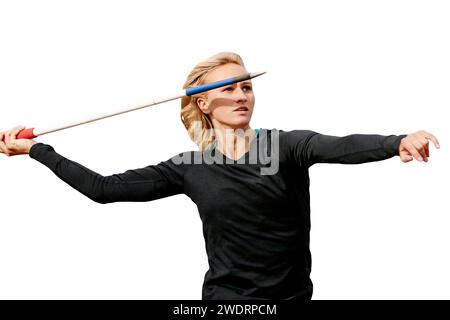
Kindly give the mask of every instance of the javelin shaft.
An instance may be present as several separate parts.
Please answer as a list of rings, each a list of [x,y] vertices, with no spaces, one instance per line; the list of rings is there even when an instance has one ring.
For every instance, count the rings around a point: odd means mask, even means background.
[[[257,77],[265,73],[266,72],[260,72],[258,73],[247,73],[242,75],[219,81],[183,90],[176,94],[166,98],[154,99],[153,102],[143,105],[108,114],[81,121],[50,129],[37,130],[34,128],[27,128],[20,131],[17,135],[17,139],[23,138],[30,139],[46,134],[70,128],[92,122],[118,115],[141,109],[181,98],[185,96],[190,96],[207,91]]]
[[[153,100],[153,102],[143,105],[124,110],[96,117],[79,122],[68,124],[63,126],[50,129],[42,130],[34,130],[33,132],[36,137],[46,134],[70,128],[81,125],[100,120],[118,115],[130,112],[149,107],[155,105],[174,100],[178,99],[185,96],[184,91],[179,95],[173,96],[169,98],[164,98],[156,100]],[[19,137],[20,133],[19,132],[18,139]]]

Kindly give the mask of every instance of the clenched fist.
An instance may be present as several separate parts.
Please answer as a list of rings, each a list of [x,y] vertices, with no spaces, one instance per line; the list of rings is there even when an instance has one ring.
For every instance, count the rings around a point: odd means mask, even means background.
[[[24,154],[28,154],[30,149],[36,142],[30,139],[16,139],[17,134],[26,127],[22,126],[17,126],[10,130],[5,132],[0,132],[0,153],[3,153],[8,156]]]

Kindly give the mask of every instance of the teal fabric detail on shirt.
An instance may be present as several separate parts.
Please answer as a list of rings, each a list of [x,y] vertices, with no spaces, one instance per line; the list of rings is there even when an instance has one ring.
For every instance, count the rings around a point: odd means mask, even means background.
[[[255,129],[256,133],[256,137],[258,137],[259,133],[259,129]]]

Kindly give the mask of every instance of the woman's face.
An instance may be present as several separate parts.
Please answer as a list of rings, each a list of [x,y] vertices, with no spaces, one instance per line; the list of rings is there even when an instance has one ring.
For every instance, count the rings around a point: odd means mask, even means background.
[[[252,83],[249,79],[241,82],[212,90],[206,92],[206,96],[198,99],[198,106],[203,112],[209,115],[215,128],[219,127],[231,128],[235,129],[240,128],[246,129],[251,119],[255,102],[255,99],[252,88]],[[247,72],[245,68],[237,64],[229,63],[218,67],[209,73],[206,78],[206,83],[218,81],[226,79],[243,74]]]

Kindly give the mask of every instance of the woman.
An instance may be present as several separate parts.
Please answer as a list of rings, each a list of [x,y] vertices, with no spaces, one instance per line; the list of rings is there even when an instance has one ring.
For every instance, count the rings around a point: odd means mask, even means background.
[[[123,201],[148,201],[183,193],[190,197],[197,205],[202,222],[209,264],[203,286],[202,299],[310,299],[312,295],[312,283],[310,279],[311,259],[309,247],[310,215],[309,181],[308,168],[316,163],[337,163],[352,164],[383,160],[398,155],[404,163],[412,160],[427,161],[429,156],[429,139],[439,148],[437,139],[431,133],[420,131],[409,135],[389,136],[356,134],[343,137],[328,136],[305,130],[290,131],[261,129],[253,130],[250,125],[255,99],[251,81],[245,81],[182,99],[181,119],[189,134],[201,150],[181,153],[166,161],[143,168],[105,177],[61,156],[49,145],[25,139],[15,139],[22,126],[0,134],[0,150],[7,155],[26,154],[47,166],[60,178],[91,199],[100,203]],[[235,53],[220,53],[197,65],[188,76],[185,88],[229,78],[247,72],[241,58]]]

